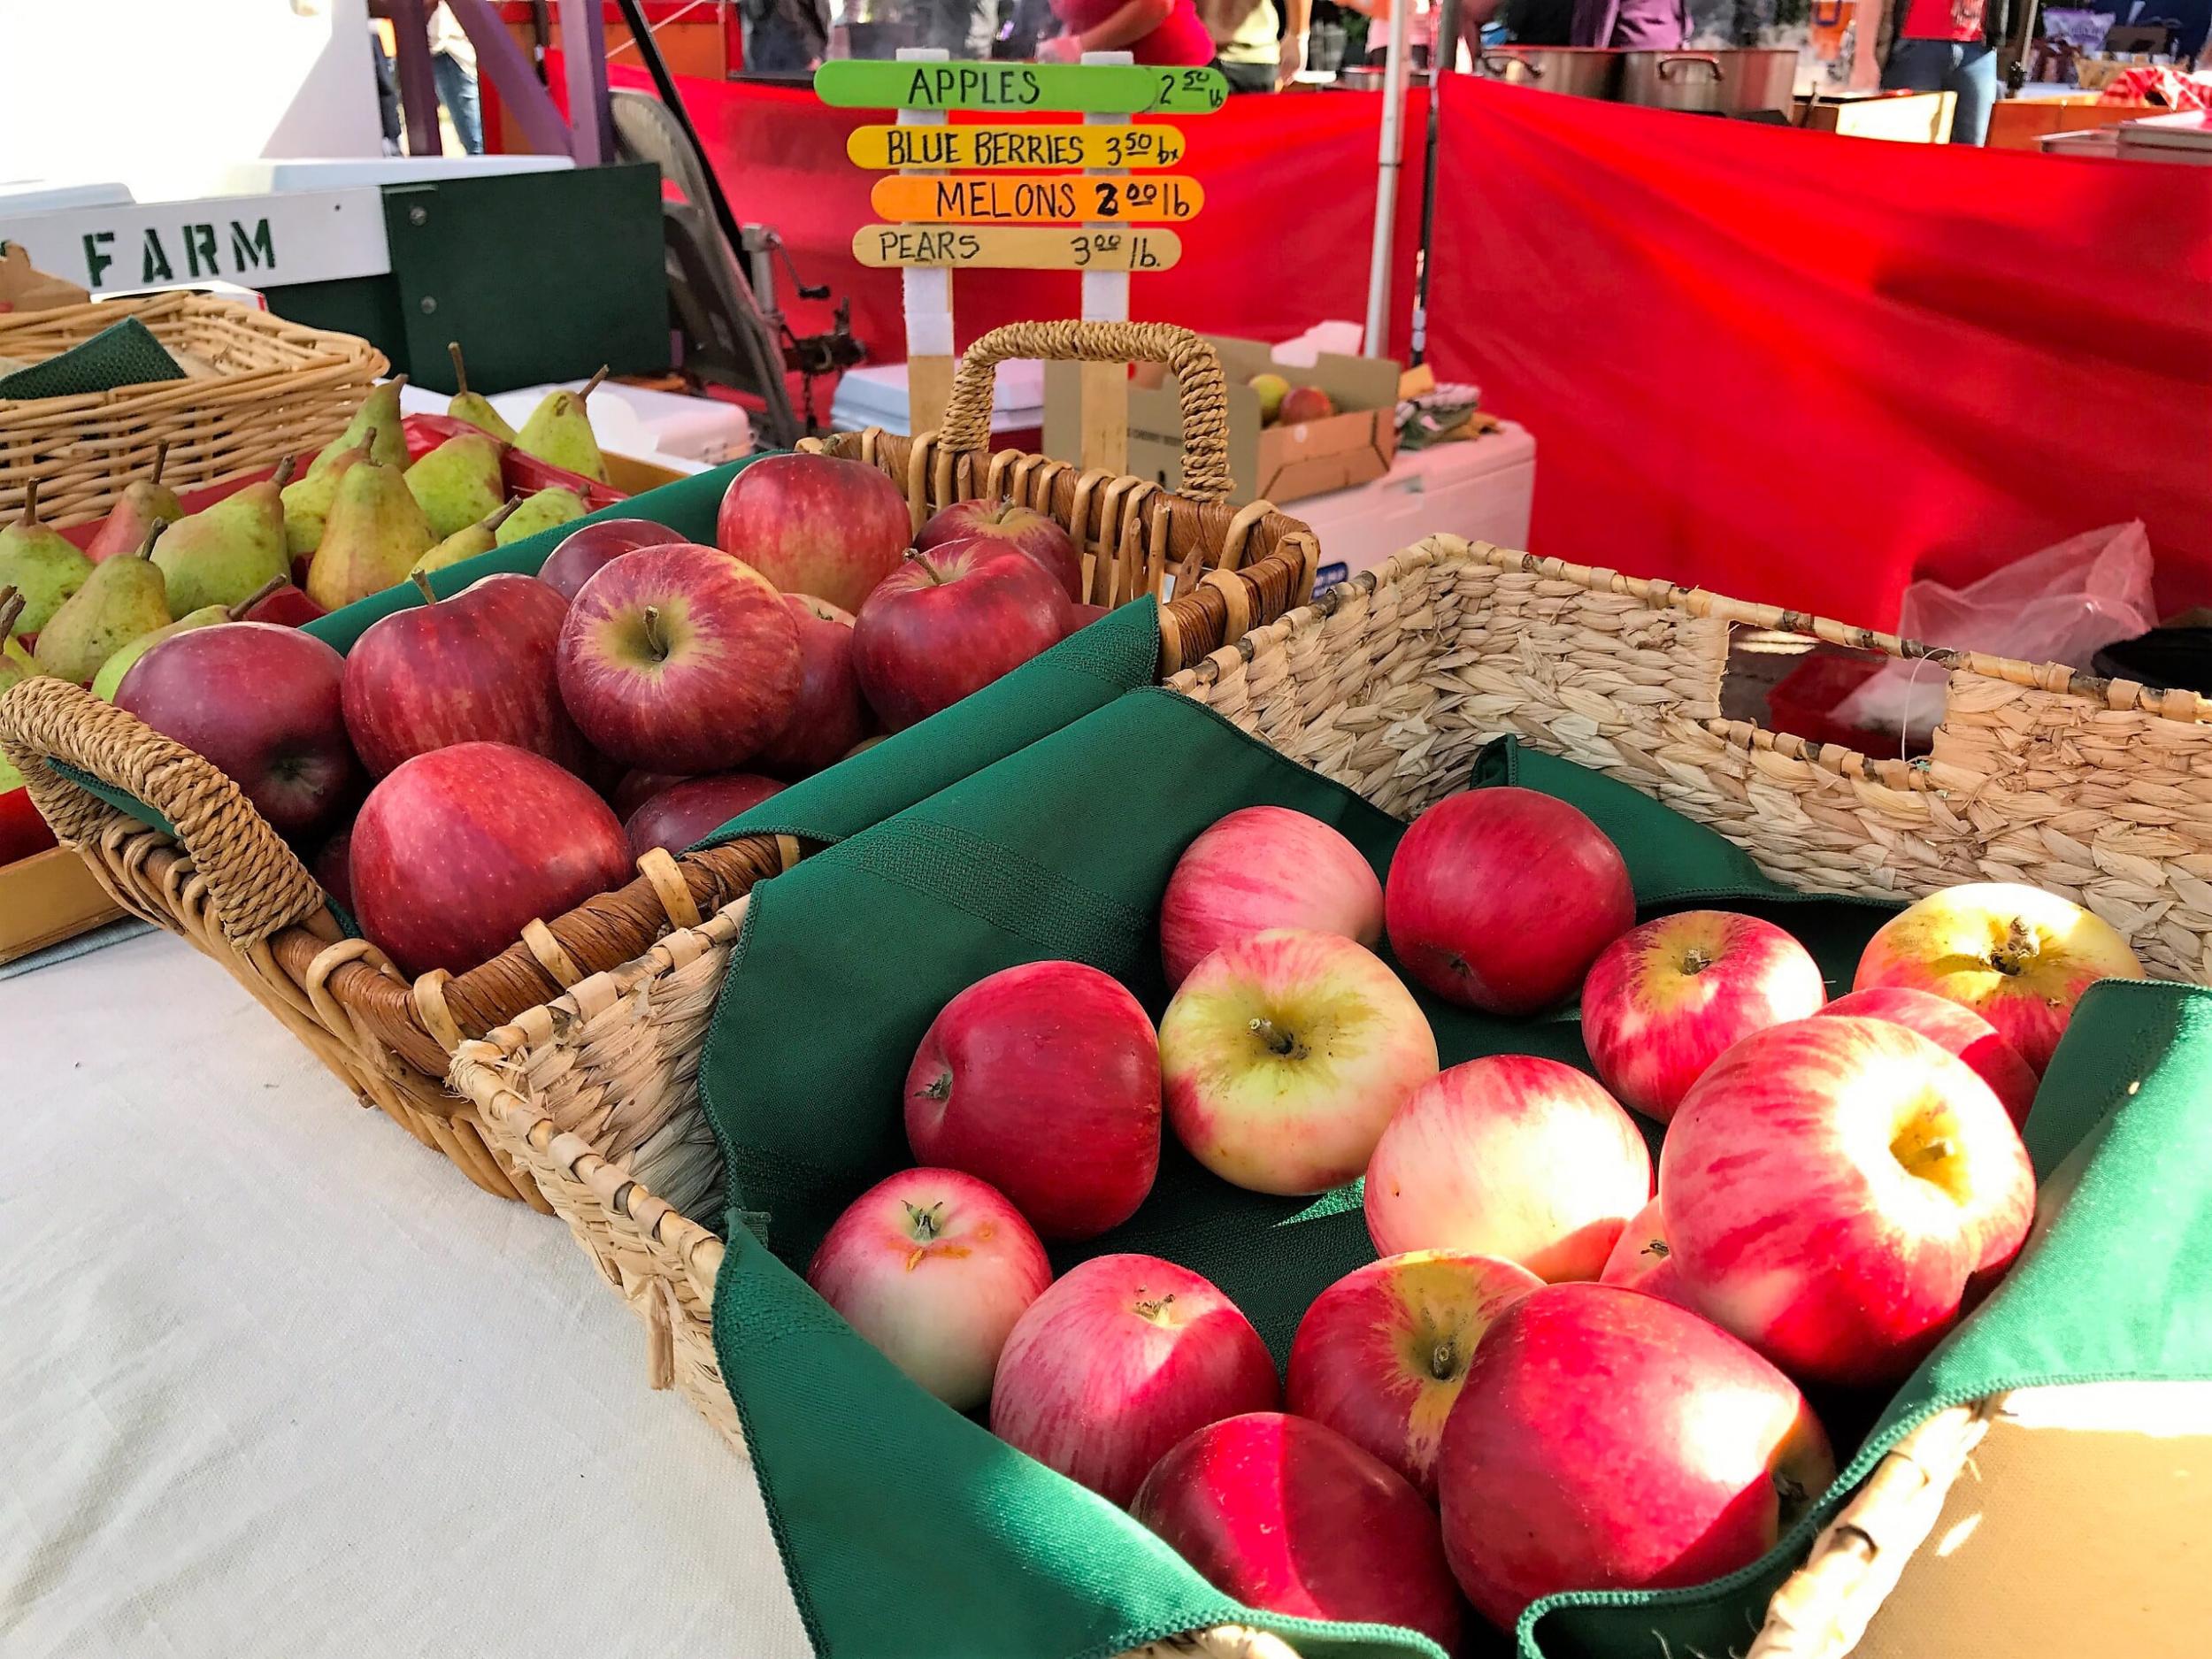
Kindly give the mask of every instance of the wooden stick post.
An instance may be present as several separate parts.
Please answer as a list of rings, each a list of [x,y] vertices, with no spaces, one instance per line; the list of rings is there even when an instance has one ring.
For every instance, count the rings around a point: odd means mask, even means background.
[[[1079,365],[1079,456],[1085,466],[1101,468],[1119,476],[1127,470],[1128,457],[1128,412],[1127,369],[1124,365],[1087,362]],[[1124,322],[1129,320],[1129,276],[1126,271],[1086,270],[1081,276],[1081,319],[1086,321]],[[1134,58],[1126,51],[1086,52],[1081,60],[1085,65],[1132,64]],[[1086,127],[1129,127],[1130,118],[1123,114],[1089,113],[1082,118]],[[1102,170],[1107,177],[1126,181],[1126,168]],[[1093,228],[1112,229],[1110,221],[1093,221]]]
[[[940,426],[950,396],[955,364],[951,267],[912,265],[902,273],[903,302],[908,354],[907,371],[910,434],[918,437]],[[949,120],[943,110],[899,109],[895,119],[901,127],[945,127]],[[901,63],[944,63],[950,56],[944,49],[902,48],[896,56]]]

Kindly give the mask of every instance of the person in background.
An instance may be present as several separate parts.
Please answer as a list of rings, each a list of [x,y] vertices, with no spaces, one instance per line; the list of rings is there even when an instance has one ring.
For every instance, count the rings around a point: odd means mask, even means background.
[[[1192,0],[1052,0],[1052,11],[1067,32],[1039,43],[1037,55],[1040,62],[1077,62],[1086,51],[1130,50],[1136,63],[1159,66],[1203,67],[1214,61],[1214,43]]]
[[[1680,50],[1687,38],[1689,21],[1686,0],[1574,0],[1570,44],[1578,46],[1669,51]]]
[[[1310,22],[1311,0],[1284,0],[1287,15],[1279,12],[1274,0],[1198,0],[1198,9],[1215,46],[1217,61],[1233,93],[1261,93],[1284,90],[1305,66]]]
[[[464,152],[473,157],[484,153],[474,44],[442,0],[431,12],[428,27],[434,78],[439,101],[444,106]]]
[[[1956,96],[1950,142],[1978,146],[1985,142],[1998,89],[1998,46],[2005,40],[2009,22],[2009,0],[1900,0],[1892,15],[1895,33],[1886,60],[1880,85],[1886,89],[1925,92],[1950,91]]]

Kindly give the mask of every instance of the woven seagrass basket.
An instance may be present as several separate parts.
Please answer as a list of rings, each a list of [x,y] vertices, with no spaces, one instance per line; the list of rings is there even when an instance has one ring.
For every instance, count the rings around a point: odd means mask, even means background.
[[[1506,733],[1626,782],[1737,841],[1776,878],[1805,888],[1907,898],[1967,879],[2025,879],[2082,901],[2120,927],[2153,970],[2212,983],[2212,702],[2005,660],[1950,653],[1801,615],[1439,536],[1175,674],[1166,684],[1389,810],[1407,818],[1466,782],[1482,744]],[[746,907],[743,900],[457,1051],[452,1075],[502,1148],[531,1175],[647,1328],[649,1382],[678,1389],[742,1452],[741,1432],[715,1356],[710,1320],[723,1242],[709,1230],[721,1179],[694,1087],[706,1028]],[[2003,1403],[1996,1395],[1932,1417],[1891,1453],[1816,1541],[1808,1563],[1778,1594],[1747,1659],[1830,1659],[1848,1650],[1939,1513],[1952,1481]],[[1719,718],[1732,626],[1779,630],[1934,663],[1949,672],[1947,710],[1930,763],[1881,762]],[[655,1183],[590,1125],[647,1101],[659,1136],[691,1149]],[[1190,1640],[1210,1655],[1286,1655],[1279,1639],[1223,1628]]]
[[[636,879],[559,918],[534,921],[502,955],[457,977],[434,972],[411,983],[367,941],[344,938],[308,869],[228,780],[199,757],[80,688],[47,678],[24,681],[0,701],[0,741],[63,844],[80,849],[121,907],[184,937],[223,964],[357,1093],[449,1158],[484,1190],[549,1210],[530,1172],[488,1148],[473,1110],[445,1084],[449,1050],[641,954],[671,927],[691,928],[795,860],[804,849],[791,837],[753,837],[681,857],[649,853]],[[992,490],[1046,511],[1074,533],[1095,594],[1107,603],[1174,587],[1161,610],[1164,677],[1309,595],[1318,557],[1311,532],[1263,503],[1226,507],[1225,402],[1218,360],[1198,336],[1164,325],[1046,325],[1002,327],[975,344],[963,361],[943,433],[910,441],[873,431],[830,440],[830,451],[875,464],[907,489],[916,523],[947,503]],[[1185,493],[1013,452],[985,455],[993,366],[1010,357],[1071,356],[1109,361],[1156,357],[1175,367],[1185,387]],[[697,1112],[674,1113],[677,1096],[644,1095],[566,1122],[650,1178],[706,1150]],[[161,815],[174,832],[150,826],[82,787],[57,765],[133,796]]]
[[[359,337],[296,325],[239,303],[186,293],[171,293],[0,317],[0,357],[31,364],[57,356],[134,317],[187,369],[187,378],[69,396],[0,401],[0,516],[19,510],[29,481],[37,480],[42,516],[60,527],[104,517],[131,482],[150,473],[160,446],[168,446],[163,481],[181,494],[265,470],[275,457],[314,450],[340,432],[388,365],[384,357]]]

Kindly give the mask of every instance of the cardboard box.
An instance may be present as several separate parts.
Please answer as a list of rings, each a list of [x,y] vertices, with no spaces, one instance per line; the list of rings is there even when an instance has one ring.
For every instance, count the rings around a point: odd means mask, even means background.
[[[1400,366],[1388,359],[1322,354],[1311,367],[1278,365],[1264,342],[1209,336],[1221,357],[1228,385],[1233,504],[1264,498],[1278,504],[1366,483],[1388,472],[1396,454]],[[1176,382],[1164,372],[1148,365],[1129,385],[1128,472],[1178,490],[1181,483],[1180,407]],[[1044,450],[1057,458],[1079,462],[1080,366],[1073,364],[1046,364]],[[1263,427],[1257,397],[1246,382],[1263,371],[1280,374],[1293,385],[1316,385],[1331,395],[1340,412],[1326,419]]]
[[[119,918],[124,915],[77,852],[57,847],[0,866],[0,964],[5,964]]]

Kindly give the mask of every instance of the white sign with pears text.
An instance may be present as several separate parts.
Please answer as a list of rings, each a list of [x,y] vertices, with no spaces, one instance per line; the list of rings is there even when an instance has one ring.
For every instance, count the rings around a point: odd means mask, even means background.
[[[223,280],[254,288],[383,274],[391,269],[381,191],[370,188],[208,198],[183,202],[104,205],[11,216],[0,200],[0,239],[23,244],[38,270],[85,287],[93,295]]]

